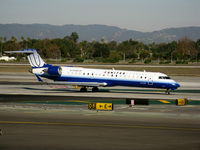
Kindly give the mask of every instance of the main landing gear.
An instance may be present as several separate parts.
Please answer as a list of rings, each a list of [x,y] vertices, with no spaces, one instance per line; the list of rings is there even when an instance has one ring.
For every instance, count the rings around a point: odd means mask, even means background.
[[[93,87],[92,90],[92,92],[98,92],[99,91],[98,87]]]
[[[82,87],[80,90],[80,92],[87,92],[87,87]],[[98,92],[99,90],[99,88],[97,87],[93,87],[92,90],[92,92]]]
[[[80,90],[80,92],[87,92],[87,87],[82,87]]]
[[[170,89],[168,89],[164,92],[169,95],[170,95]]]

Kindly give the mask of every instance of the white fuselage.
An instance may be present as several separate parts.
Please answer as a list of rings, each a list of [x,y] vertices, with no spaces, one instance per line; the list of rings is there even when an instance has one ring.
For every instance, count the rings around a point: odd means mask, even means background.
[[[77,82],[91,82],[106,83],[103,85],[108,86],[117,86],[115,85],[121,86],[128,86],[147,87],[158,88],[175,89],[179,87],[178,83],[171,79],[166,75],[162,73],[157,72],[135,71],[113,70],[101,69],[93,69],[77,67],[60,67],[59,69],[60,75],[56,77],[49,76],[49,75],[45,73],[44,68],[39,68],[33,69],[33,73],[34,73],[40,76],[49,78],[55,81]]]

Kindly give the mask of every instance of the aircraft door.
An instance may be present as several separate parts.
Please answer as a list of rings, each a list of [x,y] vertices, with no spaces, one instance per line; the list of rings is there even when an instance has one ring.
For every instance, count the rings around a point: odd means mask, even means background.
[[[150,77],[148,80],[148,85],[153,85],[153,79]]]

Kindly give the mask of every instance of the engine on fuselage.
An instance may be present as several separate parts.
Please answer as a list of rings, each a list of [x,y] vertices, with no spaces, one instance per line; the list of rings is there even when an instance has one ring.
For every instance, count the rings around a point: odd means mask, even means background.
[[[31,68],[33,69],[28,71],[30,72],[37,75],[41,75],[56,76],[60,76],[62,73],[62,68],[59,66],[48,66],[50,67],[38,68]]]
[[[60,76],[62,73],[62,68],[59,66],[50,66],[52,67],[48,67],[46,72],[50,75],[55,76]]]

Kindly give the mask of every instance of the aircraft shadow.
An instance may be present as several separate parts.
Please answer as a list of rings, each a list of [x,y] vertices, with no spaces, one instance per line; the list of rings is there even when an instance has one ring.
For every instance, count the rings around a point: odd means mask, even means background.
[[[61,88],[53,89],[49,89],[33,88],[26,87],[22,89],[31,90],[38,91],[42,91],[46,93],[52,93],[53,91],[61,93],[66,93],[66,92],[70,93],[74,92],[72,93],[119,93],[126,94],[124,93],[129,94],[142,94],[149,95],[147,94],[160,95],[165,95],[167,94],[163,91],[141,91],[135,90],[134,92],[134,89],[129,89],[121,91],[120,90],[120,89],[115,90],[117,91],[110,89],[99,89],[99,91],[97,92],[93,92],[90,90],[86,92],[82,92],[78,90],[74,89],[68,89],[70,88],[66,89]],[[169,94],[172,95],[173,95],[173,93]]]

